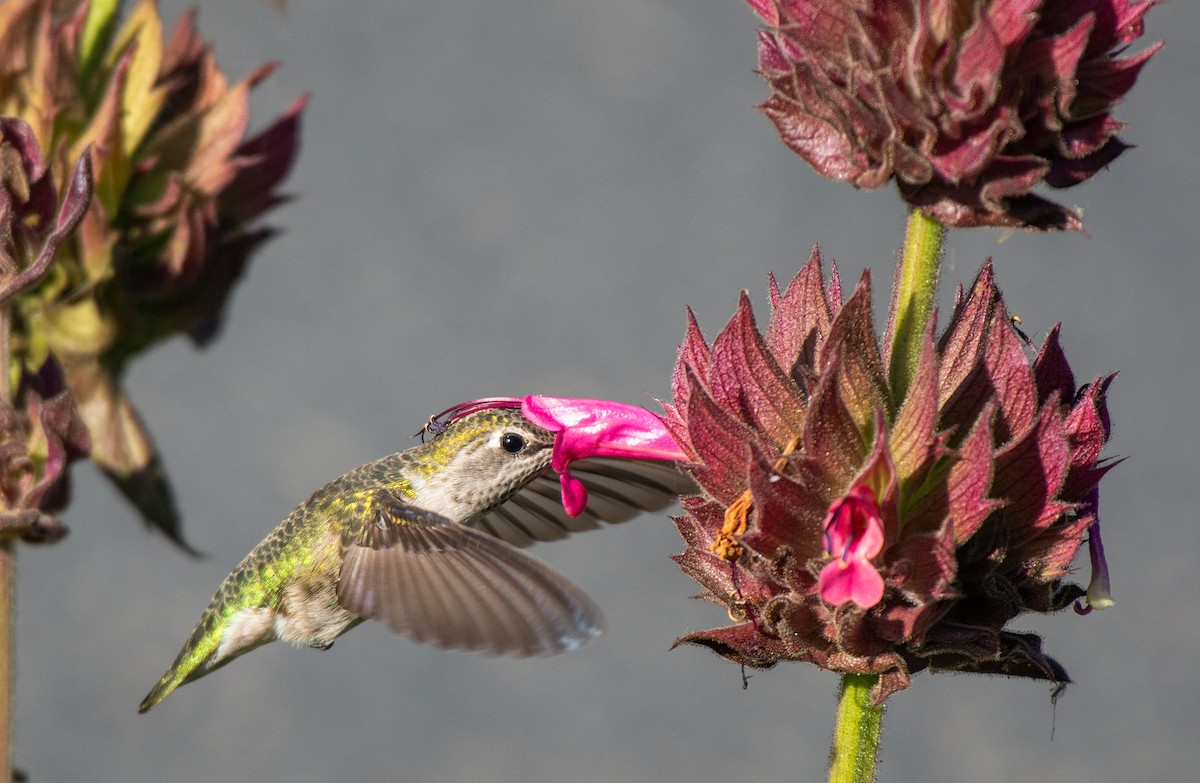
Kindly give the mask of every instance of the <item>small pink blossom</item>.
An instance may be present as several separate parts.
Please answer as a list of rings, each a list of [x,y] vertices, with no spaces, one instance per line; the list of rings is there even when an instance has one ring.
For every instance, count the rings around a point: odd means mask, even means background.
[[[880,554],[884,543],[884,530],[882,517],[873,493],[868,487],[860,485],[852,488],[846,496],[833,503],[823,523],[825,550],[834,558],[820,571],[819,588],[823,600],[836,606],[852,601],[864,610],[878,604],[883,596],[884,580],[870,560]]]

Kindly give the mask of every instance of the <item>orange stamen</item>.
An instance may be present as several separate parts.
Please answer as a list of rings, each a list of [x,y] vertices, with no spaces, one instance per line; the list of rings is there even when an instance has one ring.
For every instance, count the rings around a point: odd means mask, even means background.
[[[741,557],[745,550],[738,540],[746,531],[748,524],[748,517],[754,501],[748,488],[726,508],[722,527],[709,547],[709,551],[726,561],[735,562]],[[780,456],[773,465],[773,470],[777,473],[782,473],[788,465],[787,457],[799,447],[801,438],[795,435],[784,447]]]

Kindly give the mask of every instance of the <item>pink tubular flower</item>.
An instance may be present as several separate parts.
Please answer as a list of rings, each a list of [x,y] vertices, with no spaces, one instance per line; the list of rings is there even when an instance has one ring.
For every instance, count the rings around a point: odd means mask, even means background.
[[[1032,361],[1006,312],[989,262],[968,291],[961,291],[947,328],[939,336],[928,326],[911,380],[900,390],[893,385],[873,322],[869,273],[844,302],[837,272],[826,290],[818,252],[784,291],[771,282],[771,323],[760,331],[745,293],[736,314],[710,344],[692,318],[680,351],[666,424],[701,492],[685,499],[677,525],[687,545],[676,562],[704,587],[703,597],[726,607],[735,624],[687,633],[678,642],[702,645],[739,664],[765,668],[782,660],[805,661],[836,672],[880,675],[872,698],[879,704],[923,669],[994,673],[1066,683],[1070,678],[1035,635],[1009,630],[1008,623],[1024,613],[1055,613],[1084,598],[1093,609],[1110,604],[1098,522],[1098,482],[1114,463],[1100,455],[1110,433],[1106,397],[1111,375],[1079,386],[1060,346],[1057,325]],[[1085,539],[1092,555],[1093,581],[1088,590],[1070,580]]]
[[[608,457],[679,461],[685,461],[686,457],[668,433],[660,417],[641,407],[606,400],[554,397],[531,394],[522,401],[522,412],[531,423],[556,433],[552,469],[560,474],[563,505],[569,516],[578,517],[587,505],[587,489],[569,473],[570,463],[590,457]]]
[[[1159,43],[1129,57],[1120,56],[1143,31],[1142,19],[1154,1],[1100,0],[975,0],[888,2],[853,0],[747,0],[769,27],[759,35],[759,71],[773,91],[760,108],[774,123],[783,141],[824,176],[874,190],[894,178],[904,199],[944,225],[1083,230],[1078,213],[1032,192],[1037,187],[1065,188],[1084,182],[1129,147],[1115,135],[1125,127],[1110,112],[1132,87],[1141,68],[1160,47]]]
[[[836,606],[851,601],[866,610],[880,602],[884,591],[884,582],[878,570],[869,561],[880,554],[884,544],[883,523],[874,494],[868,487],[857,485],[844,497],[834,502],[823,523],[825,550],[834,558],[820,571],[818,583],[821,599]]]

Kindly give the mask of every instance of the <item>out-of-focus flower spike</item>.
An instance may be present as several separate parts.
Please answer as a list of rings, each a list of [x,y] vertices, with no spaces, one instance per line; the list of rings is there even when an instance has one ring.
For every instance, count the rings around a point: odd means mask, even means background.
[[[36,284],[47,271],[59,248],[78,224],[88,206],[92,193],[92,178],[91,157],[86,148],[75,166],[52,229],[44,237],[40,248],[31,263],[9,279],[0,289],[0,303],[6,302],[12,297]]]
[[[782,140],[824,176],[871,190],[895,180],[904,199],[936,221],[958,227],[987,225],[1041,229],[1084,230],[1078,212],[1032,192],[1044,183],[1061,188],[1087,180],[1130,147],[1114,135],[1123,127],[1108,115],[1131,88],[1142,66],[1160,47],[1154,44],[1138,54],[1122,57],[1125,47],[1142,34],[1141,18],[1152,3],[1130,5],[1124,0],[1051,4],[1027,0],[998,0],[986,3],[867,3],[854,0],[747,0],[768,27],[758,35],[759,71],[773,92],[759,107],[773,122]]]
[[[70,192],[71,166],[90,147],[95,195],[73,242],[59,242],[52,273],[27,286],[30,256],[14,313],[38,313],[37,321],[15,318],[14,360],[31,372],[53,354],[63,366],[71,389],[94,436],[94,458],[154,525],[177,538],[178,522],[158,457],[144,428],[127,409],[119,379],[133,357],[160,340],[182,331],[201,344],[214,336],[230,292],[255,249],[273,233],[269,227],[247,224],[284,200],[275,191],[294,157],[302,100],[260,138],[246,142],[249,90],[274,68],[271,64],[255,70],[233,87],[217,66],[212,50],[196,33],[193,13],[185,13],[167,43],[155,0],[130,3],[123,20],[117,0],[29,0],[0,6],[0,112],[33,123],[51,171],[21,200],[21,211],[40,231],[55,214],[54,191]],[[1,129],[7,150],[28,147],[9,127]]]

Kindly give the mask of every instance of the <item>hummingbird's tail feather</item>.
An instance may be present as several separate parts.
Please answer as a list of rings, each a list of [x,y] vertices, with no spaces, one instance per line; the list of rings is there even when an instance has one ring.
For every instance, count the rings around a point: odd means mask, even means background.
[[[171,666],[142,701],[138,709],[139,714],[145,713],[163,700],[177,688],[211,672],[272,638],[268,633],[272,616],[263,610],[252,610],[236,613],[227,618],[222,610],[222,593],[218,592],[176,657]],[[230,643],[223,644],[227,638]]]
[[[337,591],[342,607],[356,614],[385,622],[392,630],[440,647],[521,656],[553,655],[580,646],[602,633],[602,619],[598,608],[581,589],[550,567],[506,543],[417,508],[400,504],[386,509],[387,524],[367,526],[359,543],[348,547]]]
[[[144,714],[162,701],[182,683],[183,675],[173,668],[162,677],[141,702],[138,708],[138,714]]]
[[[180,651],[172,665],[145,697],[138,708],[139,714],[144,714],[162,701],[178,687],[205,674],[216,666],[206,666],[216,651],[216,639],[208,627],[208,613],[195,628],[191,636]],[[210,639],[213,643],[205,644]]]

